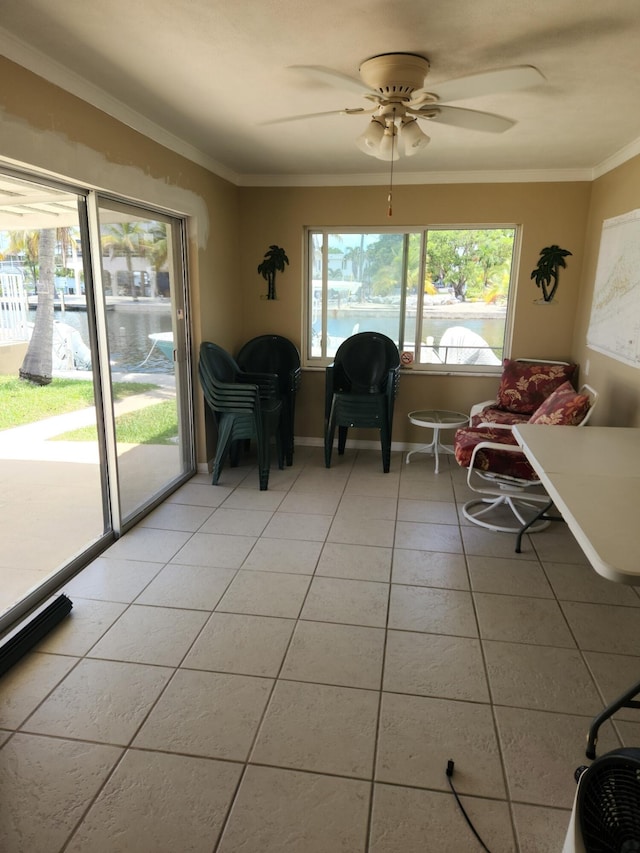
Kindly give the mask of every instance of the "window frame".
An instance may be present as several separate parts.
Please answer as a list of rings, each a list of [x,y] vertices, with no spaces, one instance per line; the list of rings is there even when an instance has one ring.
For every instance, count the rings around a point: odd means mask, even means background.
[[[522,234],[522,226],[516,223],[493,222],[489,223],[443,223],[415,226],[304,226],[304,284],[302,345],[303,366],[307,369],[323,369],[333,361],[333,355],[315,356],[311,354],[312,340],[312,320],[313,303],[311,283],[314,279],[314,252],[312,248],[312,235],[319,234],[323,235],[322,260],[322,285],[319,313],[321,321],[321,335],[325,341],[327,336],[328,294],[331,281],[328,277],[329,240],[331,236],[344,234],[369,235],[404,234],[404,252],[400,299],[398,330],[401,351],[410,351],[416,356],[416,341],[421,340],[424,317],[424,287],[418,287],[417,297],[415,338],[409,342],[405,338],[407,312],[406,305],[408,292],[407,283],[408,255],[407,248],[412,234],[420,239],[420,254],[418,270],[419,282],[425,282],[426,255],[425,248],[429,232],[447,230],[513,230],[514,234],[511,261],[509,285],[505,311],[502,355],[497,365],[479,365],[421,362],[415,357],[409,367],[417,372],[438,375],[492,375],[501,373],[503,359],[510,357],[516,308]]]

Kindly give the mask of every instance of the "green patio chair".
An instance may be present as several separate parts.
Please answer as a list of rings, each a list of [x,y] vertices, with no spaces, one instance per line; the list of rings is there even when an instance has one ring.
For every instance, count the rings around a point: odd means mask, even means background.
[[[281,436],[287,465],[292,465],[294,449],[294,427],[296,396],[300,382],[301,372],[299,351],[291,341],[279,335],[269,334],[256,337],[244,344],[238,353],[236,359],[241,369],[247,371],[263,371],[277,375],[280,395],[282,401],[281,424]]]
[[[325,398],[325,426],[324,443],[326,468],[330,467],[336,426],[338,430],[338,454],[344,455],[348,429],[352,427],[371,428],[380,430],[383,470],[386,474],[390,467],[391,439],[394,405],[399,381],[400,359],[397,347],[390,338],[378,332],[361,332],[348,338],[338,347],[333,364],[326,367]]]
[[[228,352],[211,342],[203,342],[200,348],[199,375],[206,403],[213,414],[218,428],[218,435],[213,470],[212,484],[217,485],[225,458],[229,455],[232,468],[237,465],[241,443],[252,439],[256,440],[260,491],[268,488],[271,452],[271,438],[275,441],[279,469],[284,468],[283,451],[280,430],[280,422],[282,403],[279,395],[278,378],[275,374],[243,372]]]

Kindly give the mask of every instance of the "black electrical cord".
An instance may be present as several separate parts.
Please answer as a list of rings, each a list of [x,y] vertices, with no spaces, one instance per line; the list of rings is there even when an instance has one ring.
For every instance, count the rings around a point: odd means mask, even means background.
[[[446,770],[446,774],[450,788],[461,811],[468,825],[476,838],[486,853],[491,853],[491,852],[482,839],[476,830],[467,814],[465,809],[461,802],[452,782],[452,778],[454,770],[454,760],[448,760]]]

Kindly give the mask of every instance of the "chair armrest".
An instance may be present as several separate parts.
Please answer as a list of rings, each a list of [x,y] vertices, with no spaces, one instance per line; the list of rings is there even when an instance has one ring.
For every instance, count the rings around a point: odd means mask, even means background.
[[[512,431],[514,425],[494,422],[483,422],[477,425],[473,428],[479,428],[500,429],[508,431]]]
[[[238,382],[242,384],[249,384],[257,386],[259,390],[260,397],[264,399],[275,400],[279,399],[280,395],[279,390],[279,379],[277,374],[247,372],[243,371],[237,375]]]
[[[231,391],[235,390],[242,391],[251,389],[255,391],[258,386],[255,382],[223,382],[216,380],[212,380],[211,384],[214,388],[227,391]]]
[[[597,402],[599,393],[589,385],[583,382],[578,392],[579,394],[583,394],[589,397],[590,401],[589,409],[583,419],[578,425],[581,427],[586,425],[590,418]]]
[[[475,415],[479,414],[482,410],[488,406],[496,405],[496,399],[486,400],[475,404],[471,407],[470,412],[469,418],[470,422]]]
[[[498,473],[475,466],[475,455],[482,450],[494,450],[519,456],[528,463],[526,456],[519,445],[508,445],[498,442],[487,441],[479,443],[474,449],[467,470],[467,485],[472,491],[482,494],[492,494],[499,496],[509,493],[508,489],[515,489],[516,493],[521,493],[533,487],[541,486],[540,480],[536,473],[534,479],[524,479],[504,473]],[[473,478],[479,478],[483,483],[482,487],[477,485],[477,480]],[[488,483],[494,483],[496,486],[489,486]]]
[[[278,378],[277,374],[243,371],[237,374],[237,378],[238,382],[243,383],[259,384],[262,382],[269,382],[273,380],[277,380]]]
[[[524,453],[522,449],[519,445],[514,445],[504,444],[500,442],[485,441],[475,445],[471,458],[469,466],[470,468],[474,467],[474,461],[478,451],[485,449],[489,449],[511,453],[517,453],[524,456]]]

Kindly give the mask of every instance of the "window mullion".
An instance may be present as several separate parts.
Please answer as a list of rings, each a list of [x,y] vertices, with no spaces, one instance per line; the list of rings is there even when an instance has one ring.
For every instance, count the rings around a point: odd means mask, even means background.
[[[399,350],[402,352],[404,348],[406,321],[406,309],[408,281],[409,245],[410,236],[408,232],[403,236],[403,254],[400,295],[400,315],[399,320],[398,343]]]
[[[415,361],[421,364],[422,346],[423,312],[426,269],[426,257],[428,238],[427,240],[428,231],[424,229],[421,233],[417,294],[416,307],[415,351]]]
[[[327,357],[328,317],[327,318],[328,300],[328,277],[329,253],[328,249],[329,243],[329,237],[327,232],[323,230],[322,235],[323,242],[322,247],[322,274],[321,307],[322,320],[321,329],[321,351],[323,359]]]

